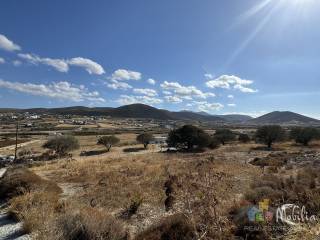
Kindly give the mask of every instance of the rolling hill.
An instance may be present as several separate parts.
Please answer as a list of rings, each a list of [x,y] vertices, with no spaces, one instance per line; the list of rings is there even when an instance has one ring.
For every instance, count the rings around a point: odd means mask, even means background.
[[[143,104],[132,104],[115,108],[107,107],[96,107],[92,108],[80,106],[57,108],[43,108],[21,109],[0,109],[0,113],[9,112],[20,112],[18,113],[28,112],[38,114],[53,114],[68,115],[91,116],[107,116],[119,118],[143,118],[165,120],[185,120],[204,121],[220,123],[250,124],[254,125],[271,124],[294,125],[301,125],[305,124],[314,125],[320,125],[320,120],[314,119],[297,113],[286,111],[281,112],[277,111],[266,114],[257,118],[253,118],[249,116],[236,114],[222,115],[213,115],[203,112],[182,111],[174,112],[157,108]]]
[[[308,117],[303,115],[288,111],[275,111],[264,115],[248,121],[248,123],[255,124],[281,124],[285,125],[294,124],[320,124],[320,120]]]

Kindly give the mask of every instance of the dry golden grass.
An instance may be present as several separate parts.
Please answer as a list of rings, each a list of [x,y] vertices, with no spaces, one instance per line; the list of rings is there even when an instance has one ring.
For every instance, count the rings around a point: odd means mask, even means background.
[[[216,228],[222,228],[228,230],[233,226],[228,218],[230,209],[244,198],[245,193],[248,193],[253,183],[264,175],[260,167],[248,163],[255,158],[267,156],[271,152],[258,150],[259,145],[253,143],[245,144],[234,143],[201,153],[158,153],[151,150],[134,153],[127,153],[123,152],[124,147],[114,147],[110,153],[87,157],[78,157],[79,151],[104,149],[96,145],[96,136],[78,137],[82,149],[74,153],[75,161],[67,161],[63,159],[45,163],[40,166],[35,166],[30,169],[43,178],[60,186],[64,192],[58,197],[51,197],[49,190],[42,195],[38,192],[30,191],[12,200],[12,206],[25,222],[26,228],[47,233],[48,239],[72,239],[72,236],[67,235],[70,229],[77,229],[76,234],[90,235],[94,237],[85,239],[105,239],[97,237],[108,234],[116,239],[127,234],[132,237],[138,236],[137,239],[146,239],[145,236],[153,235],[148,229],[156,229],[157,233],[153,239],[160,239],[164,231],[169,231],[173,225],[162,225],[164,219],[170,219],[170,216],[182,213],[187,217],[187,225],[181,224],[182,230],[191,223],[193,228],[209,223]],[[173,198],[172,210],[166,211],[165,203],[168,198],[165,186],[169,179],[177,179],[170,194]],[[275,144],[275,148],[290,152],[298,151],[302,147],[287,143]],[[127,218],[122,218],[121,214],[132,207],[132,203],[142,201],[132,216]],[[135,134],[118,135],[122,142],[135,140]],[[45,214],[45,209],[49,209],[48,218],[43,220],[43,226],[39,225]],[[105,220],[105,225],[95,228],[90,222],[102,224]],[[211,213],[203,210],[215,208],[216,217]],[[309,149],[319,150],[316,142]],[[32,202],[25,210],[22,205],[26,202]],[[190,215],[186,210],[194,212],[195,216]],[[110,228],[110,223],[115,224],[115,229]],[[207,231],[213,234],[215,230],[211,228]],[[53,230],[48,230],[50,226],[54,226]],[[81,232],[84,226],[87,231]]]

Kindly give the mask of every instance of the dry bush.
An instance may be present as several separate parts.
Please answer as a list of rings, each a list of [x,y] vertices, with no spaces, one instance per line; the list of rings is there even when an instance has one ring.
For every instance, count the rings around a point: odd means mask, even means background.
[[[221,181],[226,175],[223,173],[210,170],[210,163],[206,163],[208,164],[200,166],[197,172],[186,174],[178,179],[179,183],[177,185],[180,194],[178,194],[179,200],[183,203],[182,210],[192,227],[195,239],[231,239],[230,232],[231,225],[229,221],[225,216],[226,207],[223,203],[222,199],[216,194],[222,189],[219,189]],[[223,186],[226,192],[228,191],[228,186]]]
[[[3,198],[11,198],[22,194],[26,192],[36,191],[53,192],[57,194],[61,192],[61,190],[55,183],[41,179],[41,178],[29,170],[25,168],[9,168],[3,178],[0,181],[0,196]]]
[[[10,200],[10,214],[14,216],[23,222],[23,227],[25,231],[29,233],[35,231],[40,231],[40,232],[44,231],[45,224],[49,219],[54,218],[54,216],[59,209],[59,205],[58,200],[59,197],[56,192],[27,192],[22,195],[15,197]]]
[[[60,240],[124,240],[128,238],[127,233],[125,229],[121,223],[113,217],[104,211],[100,211],[93,208],[86,207],[82,208],[67,208],[66,211],[60,214],[54,219],[49,223],[51,228],[47,228],[47,234],[41,239]]]
[[[194,230],[192,226],[188,220],[184,215],[180,214],[176,214],[176,215],[171,216],[164,219],[160,223],[150,227],[149,229],[139,234],[135,239],[136,240],[191,240],[195,239]]]

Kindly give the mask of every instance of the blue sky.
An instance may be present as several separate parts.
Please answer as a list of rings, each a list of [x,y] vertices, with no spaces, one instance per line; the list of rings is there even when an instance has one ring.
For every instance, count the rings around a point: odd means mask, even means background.
[[[233,113],[244,113],[252,115],[260,115],[273,110],[289,110],[320,118],[319,98],[320,94],[320,29],[318,25],[320,21],[320,2],[316,0],[166,0],[159,1],[147,0],[85,0],[72,1],[60,0],[27,1],[11,0],[3,0],[0,4],[0,107],[56,107],[77,105],[94,106],[117,106],[138,102],[172,110],[206,111],[214,114]]]

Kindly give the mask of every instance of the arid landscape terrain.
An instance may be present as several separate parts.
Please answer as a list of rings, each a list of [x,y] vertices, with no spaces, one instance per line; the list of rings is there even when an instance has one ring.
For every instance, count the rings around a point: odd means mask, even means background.
[[[267,125],[280,128],[275,131],[283,131],[283,136],[279,138],[275,137],[269,149],[267,142],[259,140],[258,129],[263,128],[265,123],[256,125],[243,122],[221,122],[215,123],[192,119],[166,120],[143,118],[121,118],[89,116],[28,113],[18,112],[3,113],[2,126],[2,146],[0,150],[2,169],[0,194],[4,203],[0,223],[0,237],[6,239],[62,239],[277,239],[315,239],[320,230],[318,222],[306,219],[311,216],[320,216],[320,187],[319,183],[320,149],[319,135],[312,136],[306,144],[295,141],[291,133],[298,128],[285,119],[281,127],[277,125]],[[201,131],[192,137],[197,141],[190,147],[184,148],[172,142],[175,131],[186,126],[193,126],[186,132]],[[298,209],[292,214],[299,216],[306,215],[305,219],[291,219],[293,223],[285,218],[278,219],[276,208],[285,204],[293,204],[306,208],[307,213],[299,213]],[[268,201],[268,207],[274,217],[269,220],[248,219],[250,207],[258,206],[264,201]],[[55,140],[70,136],[69,141],[76,141],[78,146],[59,153],[59,148],[47,146],[50,140]],[[306,123],[290,120],[304,129],[319,131],[316,127],[305,127]],[[109,137],[106,145],[101,143],[102,136],[111,136],[118,141],[112,142]],[[202,134],[209,137],[209,142],[204,143],[196,137]],[[3,221],[7,221],[18,227],[11,231]],[[147,108],[143,105],[133,105],[126,108]],[[15,142],[17,134],[17,158],[14,157],[16,147]],[[35,114],[39,114],[36,120],[31,120]],[[136,136],[144,134],[145,140]],[[14,116],[13,120],[9,120],[7,116]],[[153,136],[146,140],[146,134]]]
[[[0,240],[320,240],[320,43],[320,0],[86,0],[0,0]]]

